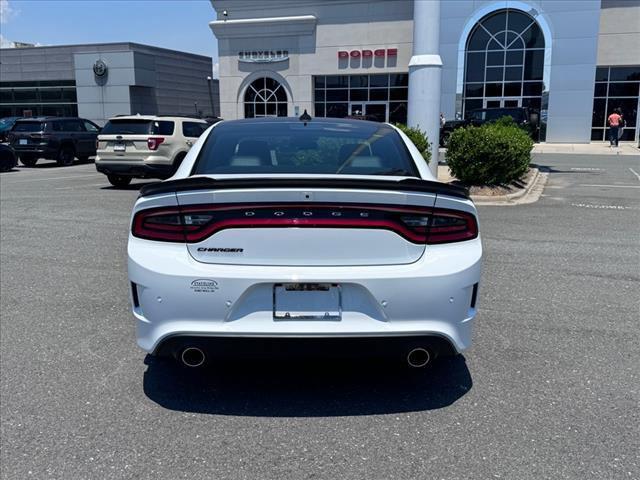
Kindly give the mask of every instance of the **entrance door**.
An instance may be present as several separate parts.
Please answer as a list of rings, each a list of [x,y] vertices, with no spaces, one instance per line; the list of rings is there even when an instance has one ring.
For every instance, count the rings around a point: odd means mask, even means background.
[[[354,102],[349,104],[349,115],[356,116],[362,116],[369,120],[381,122],[388,122],[388,102]]]
[[[522,106],[522,98],[518,97],[503,97],[501,98],[485,99],[484,104],[484,108],[514,108]]]

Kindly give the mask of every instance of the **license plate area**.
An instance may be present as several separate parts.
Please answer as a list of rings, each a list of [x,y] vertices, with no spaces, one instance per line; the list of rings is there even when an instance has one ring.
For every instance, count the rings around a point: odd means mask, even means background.
[[[26,145],[28,144],[28,140],[26,139],[19,139],[19,145]]]
[[[325,283],[289,283],[285,284],[275,284],[273,288],[273,319],[279,321],[308,320],[335,321],[340,321],[342,314],[342,294],[340,285]]]
[[[114,150],[114,152],[125,152],[126,150],[126,145],[123,143],[116,143],[113,148]]]

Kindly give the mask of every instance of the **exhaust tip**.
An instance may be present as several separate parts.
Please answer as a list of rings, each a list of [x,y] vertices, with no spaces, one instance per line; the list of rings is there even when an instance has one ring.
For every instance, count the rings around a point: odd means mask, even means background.
[[[418,347],[418,348],[411,349],[407,355],[407,362],[410,367],[415,368],[421,368],[425,367],[430,363],[431,359],[431,355],[429,351],[424,348]]]
[[[196,368],[201,366],[204,364],[206,357],[204,352],[200,348],[194,347],[186,347],[182,352],[180,357],[183,364],[184,365],[191,368]]]

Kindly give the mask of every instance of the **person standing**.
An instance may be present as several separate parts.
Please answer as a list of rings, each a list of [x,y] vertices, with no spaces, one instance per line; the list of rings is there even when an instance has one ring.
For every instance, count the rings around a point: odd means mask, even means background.
[[[616,109],[608,116],[609,132],[610,146],[614,146],[618,147],[619,136],[618,135],[619,131],[622,121],[622,117],[620,114],[620,109]]]
[[[441,111],[440,114],[440,127],[443,128],[446,122],[446,120],[444,115]]]

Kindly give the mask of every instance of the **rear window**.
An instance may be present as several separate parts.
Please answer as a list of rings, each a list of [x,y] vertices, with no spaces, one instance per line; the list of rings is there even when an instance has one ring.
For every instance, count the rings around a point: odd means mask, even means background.
[[[289,122],[278,121],[274,122],[235,122],[223,123],[214,128],[200,153],[192,174],[259,174],[263,173],[383,175],[419,176],[410,154],[397,132],[388,126],[372,123],[312,121],[305,124],[297,120]]]
[[[45,126],[44,122],[16,122],[12,130],[15,132],[38,132],[43,131]]]
[[[198,137],[208,128],[208,124],[199,122],[183,122],[182,127],[182,132],[185,137],[190,137],[194,138]]]
[[[107,122],[101,132],[104,135],[147,135],[151,134],[156,135],[172,135],[174,130],[174,122],[170,121],[160,121],[127,119],[119,120],[115,119]]]

